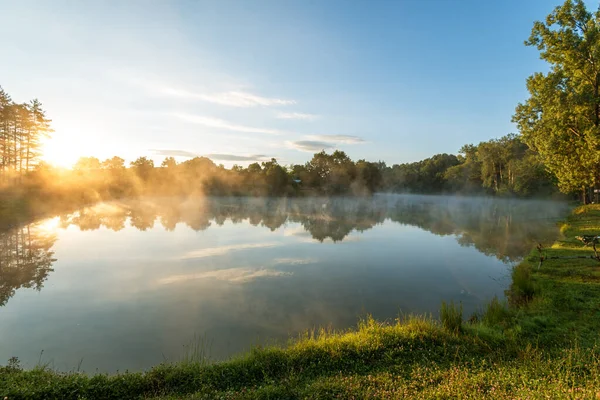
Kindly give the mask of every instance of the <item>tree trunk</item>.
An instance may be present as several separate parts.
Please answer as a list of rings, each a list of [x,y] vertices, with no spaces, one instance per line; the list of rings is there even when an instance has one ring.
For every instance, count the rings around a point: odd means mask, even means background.
[[[30,152],[30,144],[31,136],[31,132],[29,129],[27,137],[26,150],[26,172],[30,171],[29,170]]]

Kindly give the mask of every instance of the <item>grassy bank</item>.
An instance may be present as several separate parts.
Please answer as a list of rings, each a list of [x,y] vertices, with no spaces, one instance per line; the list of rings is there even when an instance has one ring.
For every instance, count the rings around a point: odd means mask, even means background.
[[[509,292],[510,305],[494,300],[479,315],[463,316],[458,305],[442,304],[442,322],[420,317],[409,317],[385,325],[367,318],[353,331],[333,333],[322,332],[296,340],[287,349],[273,348],[258,349],[225,363],[206,365],[200,360],[158,366],[144,373],[127,373],[113,376],[99,375],[91,377],[79,373],[61,374],[42,367],[23,372],[15,360],[0,371],[0,398],[17,399],[54,398],[58,399],[187,398],[193,399],[238,398],[248,399],[355,398],[425,398],[600,398],[600,347],[596,347],[600,325],[600,263],[593,259],[554,259],[550,257],[569,257],[594,254],[592,249],[584,246],[575,236],[600,234],[600,206],[588,206],[575,209],[562,228],[563,237],[551,247],[540,252],[546,260],[539,266],[540,253],[535,249],[513,272],[513,282]]]

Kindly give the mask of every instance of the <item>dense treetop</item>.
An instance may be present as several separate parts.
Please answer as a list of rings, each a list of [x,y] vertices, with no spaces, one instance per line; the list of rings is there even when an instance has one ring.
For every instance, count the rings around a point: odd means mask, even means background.
[[[530,37],[524,44],[538,48],[541,59],[548,63],[550,68],[547,73],[537,72],[528,78],[527,86],[530,96],[525,102],[518,105],[513,120],[518,126],[524,142],[535,151],[548,170],[556,176],[560,190],[566,193],[582,190],[584,202],[586,189],[600,184],[600,10],[593,13],[588,12],[582,0],[568,0],[549,14],[544,22],[535,22]]]

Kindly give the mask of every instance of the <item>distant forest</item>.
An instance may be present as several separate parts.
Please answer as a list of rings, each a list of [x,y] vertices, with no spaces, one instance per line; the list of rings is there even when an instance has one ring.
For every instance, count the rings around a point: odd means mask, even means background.
[[[435,194],[452,193],[486,195],[504,195],[524,197],[546,197],[559,192],[554,176],[548,172],[535,153],[526,146],[516,134],[473,145],[469,144],[462,147],[458,155],[438,154],[418,162],[389,165],[381,161],[352,160],[342,151],[316,153],[307,163],[295,165],[280,165],[276,159],[251,164],[246,167],[235,165],[229,169],[204,157],[196,157],[179,163],[172,157],[167,157],[157,166],[149,157],[141,157],[127,165],[124,159],[117,156],[102,161],[94,157],[83,157],[69,170],[57,168],[40,161],[40,140],[51,133],[50,123],[37,99],[25,105],[14,103],[6,92],[0,89],[0,179],[5,182],[3,193],[19,193],[22,197],[49,200],[65,203],[77,203],[149,195],[285,196],[320,195],[367,195],[376,192]]]

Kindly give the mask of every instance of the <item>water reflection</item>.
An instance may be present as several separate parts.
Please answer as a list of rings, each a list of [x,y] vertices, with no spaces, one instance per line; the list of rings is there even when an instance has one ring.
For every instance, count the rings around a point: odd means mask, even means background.
[[[555,221],[565,215],[566,205],[554,202],[426,196],[378,195],[368,199],[339,198],[282,199],[232,198],[169,199],[159,198],[97,204],[60,217],[41,224],[33,224],[0,234],[0,306],[5,304],[18,288],[32,288],[40,290],[52,269],[53,257],[52,247],[57,238],[50,228],[76,226],[83,232],[104,228],[117,232],[129,225],[141,231],[152,229],[158,222],[167,231],[174,231],[178,224],[184,224],[195,231],[204,231],[214,223],[221,226],[228,220],[235,224],[247,221],[254,226],[264,226],[273,231],[288,223],[299,223],[304,229],[290,234],[301,235],[305,232],[320,243],[326,240],[337,242],[346,240],[352,231],[364,232],[387,220],[406,225],[415,226],[439,236],[454,235],[461,246],[470,246],[487,255],[494,256],[504,262],[514,262],[527,253],[535,242],[548,243],[556,237]],[[271,247],[273,242],[208,248],[186,253],[180,258],[187,259],[207,257],[244,249]],[[273,272],[243,271],[232,275],[220,270],[214,277],[227,277],[233,281],[245,281],[257,276],[276,276]],[[190,279],[210,276],[204,273],[189,276]],[[173,282],[184,278],[180,276],[170,278]]]
[[[43,225],[34,225],[15,229],[0,235],[0,306],[4,306],[19,288],[31,288],[40,291],[49,273],[53,271],[52,265],[55,260],[51,249],[56,240],[56,234],[46,231]]]
[[[85,370],[143,369],[181,354],[181,347],[197,333],[212,339],[211,356],[220,360],[273,338],[284,342],[289,336],[313,327],[326,326],[343,329],[354,326],[358,317],[368,312],[378,319],[396,318],[398,312],[435,313],[442,299],[462,301],[467,315],[494,295],[502,296],[509,275],[506,263],[517,260],[529,251],[533,241],[551,241],[557,232],[553,222],[564,215],[566,207],[558,203],[486,199],[380,195],[367,199],[269,199],[211,198],[179,200],[160,198],[99,204],[45,221],[0,234],[0,301],[0,362],[17,355],[32,368],[39,359],[41,349],[57,369],[68,370],[76,367],[83,357]]]
[[[516,261],[531,249],[532,243],[552,241],[556,235],[555,222],[563,216],[567,207],[562,203],[543,201],[531,201],[430,196],[410,196],[378,195],[368,199],[340,198],[303,199],[209,198],[191,200],[149,199],[126,202],[105,203],[84,209],[60,218],[60,226],[65,228],[73,224],[83,230],[94,230],[103,227],[115,231],[125,228],[127,220],[131,226],[143,231],[153,228],[156,223],[160,223],[166,231],[173,231],[180,222],[196,231],[206,230],[213,222],[221,227],[228,219],[235,224],[247,221],[254,226],[264,226],[273,231],[289,222],[300,223],[313,239],[320,241],[331,240],[336,242],[345,240],[351,232],[369,230],[388,219],[401,224],[415,226],[439,236],[456,235],[459,243],[465,246],[473,246],[485,255],[492,255],[505,262]]]

